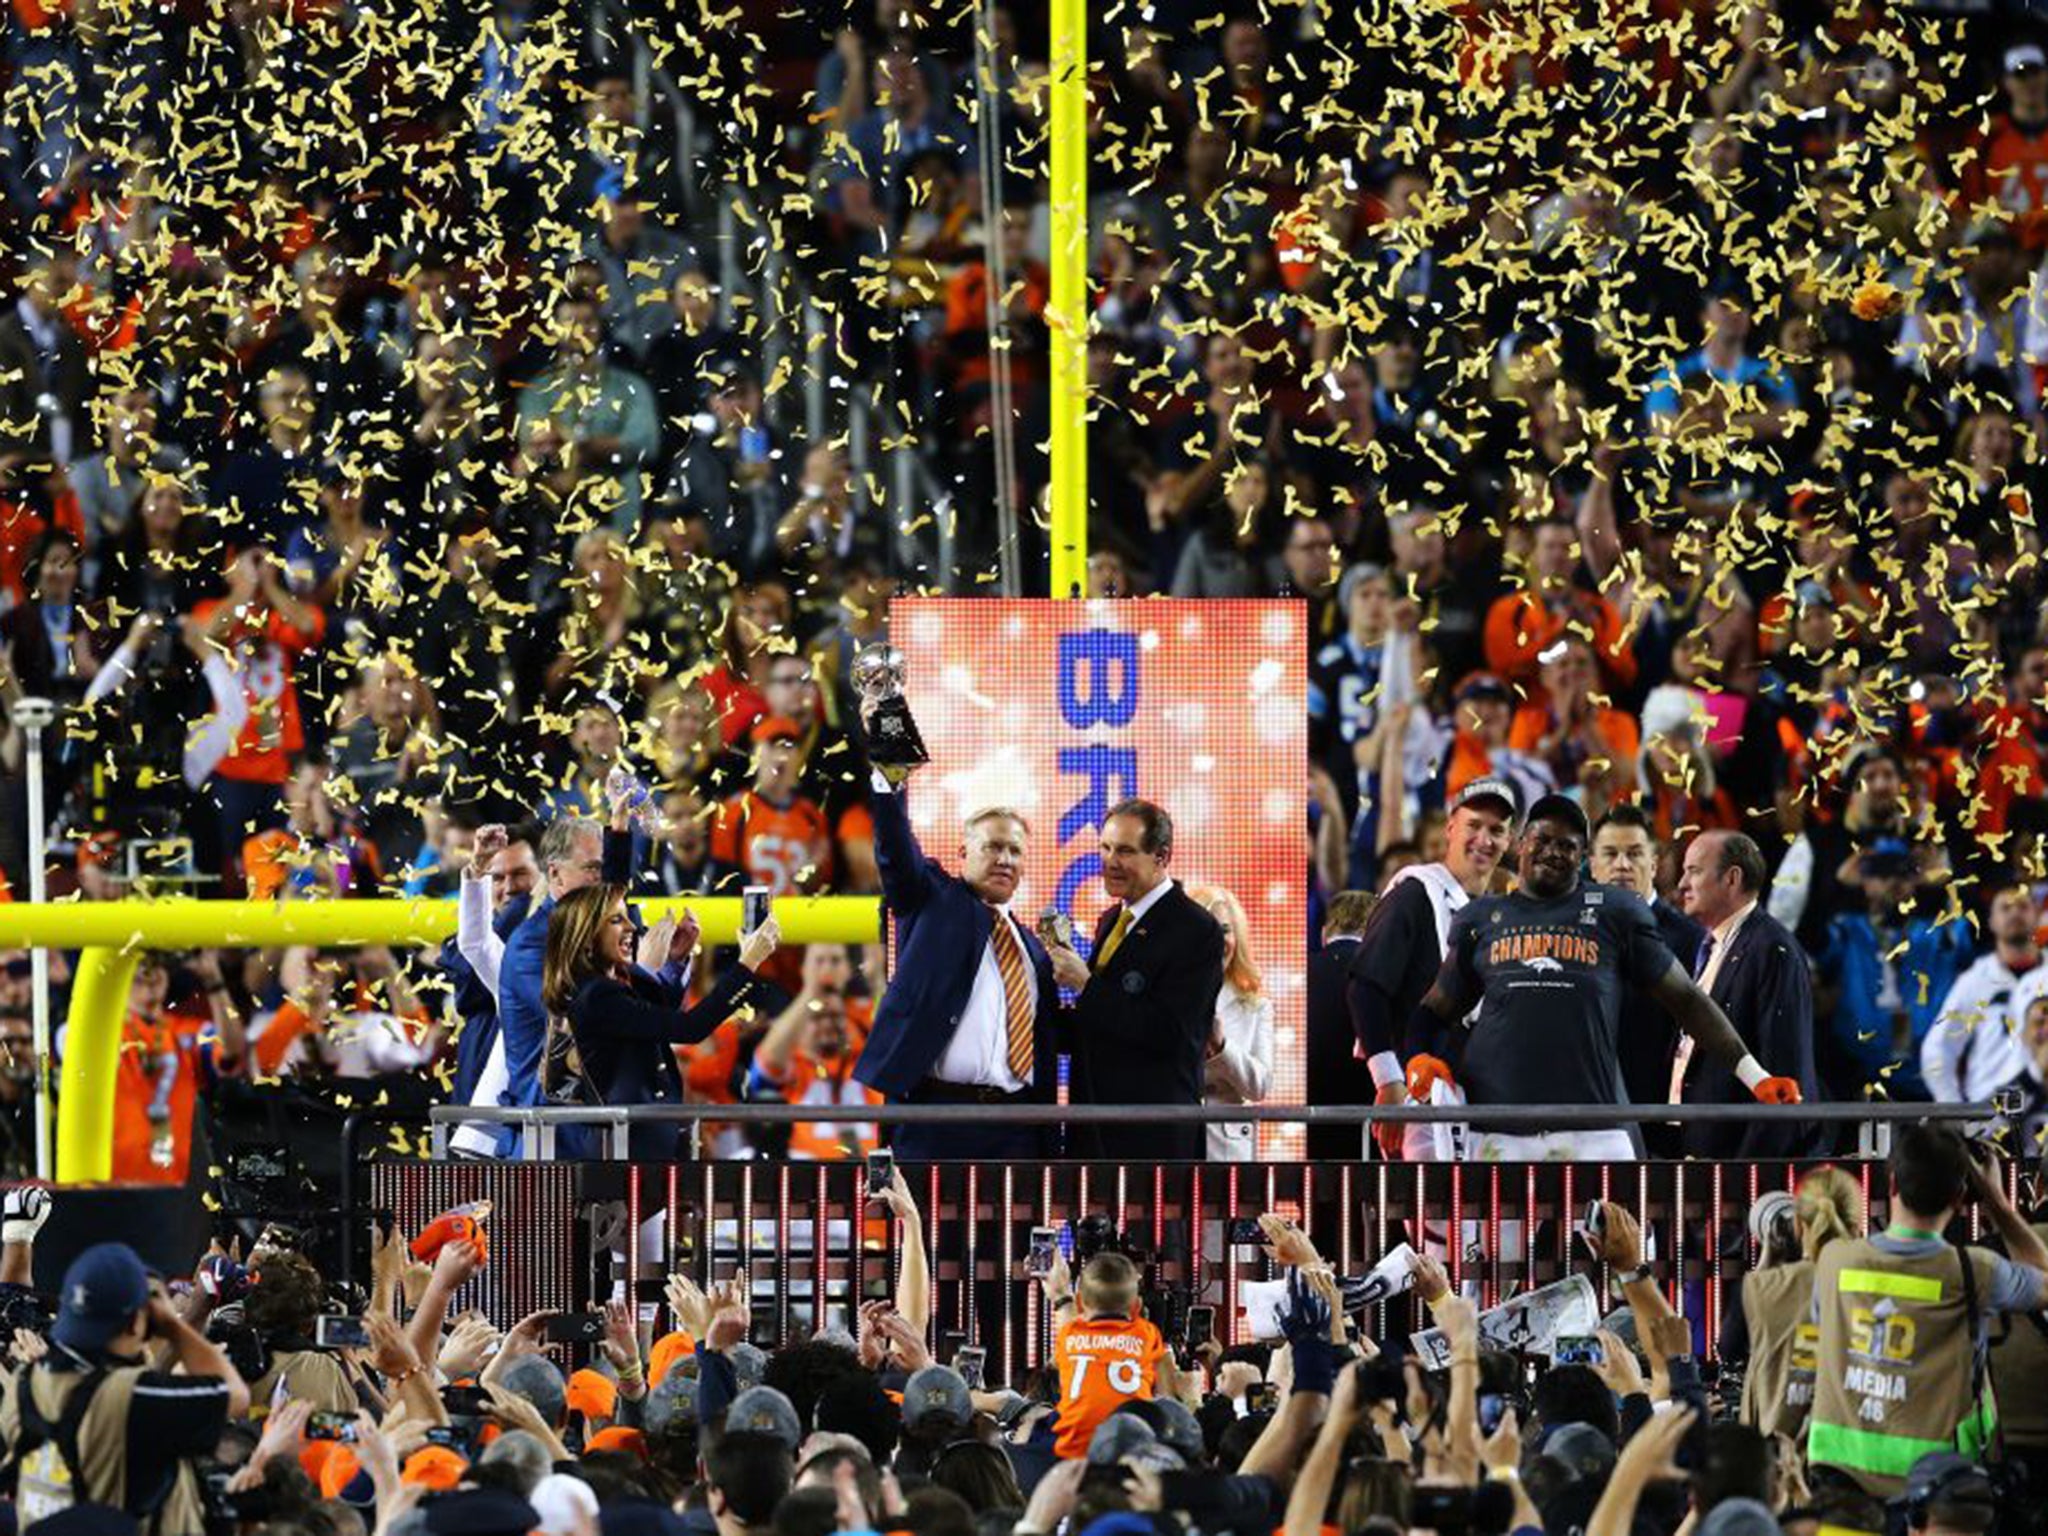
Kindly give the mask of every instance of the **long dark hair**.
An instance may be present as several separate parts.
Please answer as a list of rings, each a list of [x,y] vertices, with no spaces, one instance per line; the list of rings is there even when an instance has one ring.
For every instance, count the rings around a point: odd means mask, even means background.
[[[550,913],[543,969],[542,998],[551,1014],[564,1015],[579,986],[604,968],[596,945],[612,906],[625,897],[624,887],[596,883],[561,897]]]

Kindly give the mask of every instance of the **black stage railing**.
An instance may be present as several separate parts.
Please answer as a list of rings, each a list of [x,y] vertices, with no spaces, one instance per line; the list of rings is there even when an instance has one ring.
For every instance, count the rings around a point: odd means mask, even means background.
[[[1641,1219],[1669,1295],[1695,1321],[1710,1352],[1733,1281],[1757,1259],[1746,1214],[1765,1189],[1790,1189],[1809,1165],[1791,1162],[1397,1163],[1363,1161],[1307,1163],[945,1162],[900,1170],[918,1203],[930,1265],[934,1339],[953,1332],[988,1347],[990,1381],[1014,1381],[1047,1358],[1050,1341],[1040,1295],[1020,1272],[1031,1229],[1105,1215],[1144,1258],[1158,1305],[1214,1304],[1221,1336],[1241,1339],[1240,1287],[1270,1275],[1260,1250],[1227,1242],[1232,1219],[1271,1210],[1297,1219],[1340,1273],[1359,1274],[1399,1241],[1440,1253],[1453,1278],[1482,1308],[1581,1270],[1607,1305],[1619,1301],[1577,1237],[1578,1215],[1592,1198],[1619,1200]],[[845,1107],[711,1104],[620,1109],[434,1109],[434,1146],[452,1123],[516,1124],[526,1133],[523,1161],[381,1160],[369,1164],[371,1204],[395,1210],[408,1231],[454,1203],[493,1198],[494,1256],[475,1297],[497,1316],[591,1301],[608,1280],[657,1308],[665,1274],[680,1271],[704,1283],[742,1273],[750,1279],[756,1340],[769,1348],[851,1320],[861,1300],[895,1294],[902,1252],[896,1225],[868,1202],[863,1163],[763,1159],[565,1162],[552,1157],[552,1128],[565,1123],[598,1124],[622,1145],[628,1126],[650,1122],[774,1125],[847,1115]],[[862,1108],[860,1117],[885,1124],[1277,1121],[1318,1125],[1419,1121],[1550,1131],[1618,1123],[1614,1107],[901,1106]],[[1858,1154],[1835,1160],[1861,1181],[1869,1222],[1880,1223],[1887,1193],[1879,1153],[1889,1125],[1923,1118],[1966,1123],[1994,1118],[1990,1105],[1658,1106],[1640,1120],[1685,1123],[1775,1120],[1863,1126]],[[1380,1334],[1407,1325],[1405,1305],[1373,1307],[1366,1325]],[[351,1209],[361,1117],[346,1130]],[[1960,1220],[1963,1235],[1982,1229],[1974,1208]],[[610,1233],[594,1231],[593,1214],[610,1219]]]

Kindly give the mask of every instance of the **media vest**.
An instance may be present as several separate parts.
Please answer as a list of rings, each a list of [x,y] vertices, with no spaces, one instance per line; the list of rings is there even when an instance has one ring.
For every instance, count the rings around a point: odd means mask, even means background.
[[[2008,1447],[2037,1451],[2048,1449],[2048,1336],[2044,1336],[2042,1314],[2012,1314],[2007,1317],[2005,1335],[1994,1344],[1991,1353],[1991,1377],[1999,1389],[2000,1429]],[[2048,1241],[2048,1224],[2035,1224],[2034,1231]]]
[[[1816,1262],[1814,1292],[1818,1326],[1815,1385],[1806,1446],[1810,1465],[1835,1467],[1878,1498],[1902,1493],[1907,1473],[1920,1457],[1934,1451],[1957,1451],[1974,1458],[1986,1444],[1996,1416],[1987,1380],[1983,1403],[1972,1403],[1976,1321],[1966,1308],[1962,1264],[1972,1265],[1977,1306],[1982,1310],[1996,1271],[1996,1258],[1982,1249],[1945,1246],[1913,1257],[1891,1254],[1866,1238],[1831,1242]]]
[[[77,1502],[98,1502],[125,1510],[140,1521],[146,1536],[203,1536],[205,1521],[198,1477],[190,1462],[178,1462],[167,1489],[133,1489],[128,1486],[127,1436],[129,1412],[137,1381],[149,1368],[135,1365],[106,1372],[84,1413],[76,1434],[78,1485],[74,1485],[57,1444],[46,1441],[23,1458],[18,1473],[17,1501],[23,1526]],[[25,1374],[39,1413],[53,1426],[58,1423],[73,1392],[88,1379],[88,1372],[57,1372],[39,1365]],[[0,1398],[0,1439],[11,1449],[22,1441],[23,1423],[17,1389],[22,1373],[7,1377]]]
[[[1816,1261],[1803,1259],[1747,1273],[1742,1282],[1742,1301],[1750,1339],[1749,1364],[1743,1380],[1740,1421],[1767,1435],[1782,1433],[1797,1439],[1805,1428],[1813,1399],[1817,1330],[1811,1319]]]

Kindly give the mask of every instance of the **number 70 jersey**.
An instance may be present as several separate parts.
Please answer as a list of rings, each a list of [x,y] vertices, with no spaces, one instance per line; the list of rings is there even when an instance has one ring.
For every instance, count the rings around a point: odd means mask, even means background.
[[[1053,1351],[1060,1381],[1060,1409],[1057,1420],[1056,1454],[1063,1459],[1084,1457],[1095,1429],[1127,1402],[1153,1398],[1159,1360],[1166,1350],[1161,1333],[1148,1319],[1107,1318],[1075,1319],[1059,1331]]]

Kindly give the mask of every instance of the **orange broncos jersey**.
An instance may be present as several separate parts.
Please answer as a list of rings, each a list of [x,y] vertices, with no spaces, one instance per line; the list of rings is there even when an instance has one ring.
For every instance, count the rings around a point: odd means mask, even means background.
[[[830,829],[823,811],[813,802],[798,795],[788,806],[777,806],[749,789],[722,804],[711,830],[711,853],[715,859],[741,869],[750,883],[766,884],[777,897],[825,887],[833,875]]]
[[[1055,1342],[1055,1358],[1060,1380],[1060,1409],[1056,1424],[1056,1454],[1063,1459],[1085,1458],[1094,1430],[1127,1402],[1153,1398],[1158,1364],[1166,1348],[1158,1328],[1150,1320],[1109,1317],[1089,1319],[1077,1318],[1061,1330]]]

